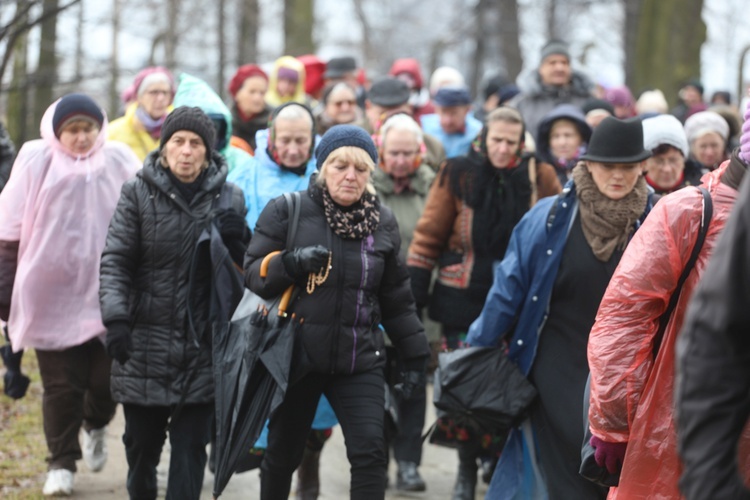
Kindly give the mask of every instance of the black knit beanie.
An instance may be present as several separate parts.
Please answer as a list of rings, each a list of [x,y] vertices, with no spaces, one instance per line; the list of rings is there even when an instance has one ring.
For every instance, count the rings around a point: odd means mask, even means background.
[[[371,137],[361,127],[345,124],[340,124],[330,128],[323,136],[315,151],[317,168],[319,171],[328,157],[333,151],[341,147],[350,146],[361,148],[370,156],[374,164],[378,165],[378,154],[377,149]]]
[[[103,113],[95,101],[85,94],[74,93],[63,96],[56,105],[52,120],[52,124],[55,136],[59,138],[62,131],[65,126],[72,121],[79,120],[86,120],[96,124],[101,129],[104,119]]]
[[[185,130],[193,132],[200,136],[206,149],[206,158],[210,158],[215,144],[215,128],[211,119],[198,107],[181,106],[174,109],[166,118],[161,128],[160,149],[161,150],[174,133],[181,130]]]

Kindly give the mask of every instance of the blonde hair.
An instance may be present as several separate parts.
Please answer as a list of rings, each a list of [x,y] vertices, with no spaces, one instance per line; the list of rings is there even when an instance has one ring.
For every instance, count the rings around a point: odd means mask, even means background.
[[[375,168],[374,162],[370,156],[364,149],[353,146],[343,146],[332,151],[325,160],[319,171],[315,182],[322,187],[326,187],[326,179],[329,166],[334,162],[338,160],[348,163],[350,162],[356,165],[364,165],[368,167],[369,176],[366,187],[367,192],[374,195],[376,192],[371,178]]]

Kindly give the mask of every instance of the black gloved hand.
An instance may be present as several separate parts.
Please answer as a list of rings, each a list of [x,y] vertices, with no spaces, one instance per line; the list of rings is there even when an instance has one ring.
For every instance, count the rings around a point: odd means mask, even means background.
[[[414,266],[409,266],[408,269],[410,275],[411,287],[412,293],[414,297],[416,305],[421,317],[421,312],[428,303],[429,301],[429,290],[432,274],[431,270]]]
[[[116,360],[121,364],[125,364],[130,358],[130,353],[132,349],[131,332],[127,322],[119,321],[108,325],[106,339],[106,350],[110,357]]]
[[[315,246],[303,247],[287,251],[282,256],[282,261],[287,273],[297,281],[306,279],[310,273],[316,273],[320,271],[328,264],[329,250],[320,244]]]
[[[402,375],[402,381],[394,386],[395,391],[402,401],[409,400],[419,392],[425,390],[426,382],[426,364],[427,358],[418,358],[404,361],[404,372]]]
[[[214,220],[219,231],[223,239],[234,239],[244,241],[250,239],[250,231],[247,225],[245,218],[234,210],[230,209],[226,210],[220,211],[215,215]]]

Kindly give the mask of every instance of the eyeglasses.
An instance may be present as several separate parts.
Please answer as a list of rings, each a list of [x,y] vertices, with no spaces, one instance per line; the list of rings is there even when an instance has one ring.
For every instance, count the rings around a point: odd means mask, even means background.
[[[660,168],[667,166],[674,168],[679,168],[683,162],[682,158],[673,157],[653,156],[650,160],[654,165]]]
[[[351,106],[357,105],[355,100],[343,100],[341,101],[332,102],[333,105],[337,107],[341,107],[345,104]]]

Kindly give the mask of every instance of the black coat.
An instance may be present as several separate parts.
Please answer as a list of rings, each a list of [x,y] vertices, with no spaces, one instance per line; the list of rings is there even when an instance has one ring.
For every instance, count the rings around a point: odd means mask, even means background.
[[[15,157],[15,147],[5,127],[0,122],[0,192],[3,190],[9,178]]]
[[[380,225],[374,233],[362,240],[343,240],[329,228],[322,204],[307,191],[301,191],[301,211],[294,247],[322,245],[332,250],[332,268],[326,281],[310,295],[301,282],[299,295],[291,310],[304,319],[301,336],[304,363],[309,371],[324,373],[350,373],[366,371],[385,364],[385,347],[381,324],[404,359],[426,357],[429,352],[422,325],[417,316],[406,267],[399,258],[400,238],[396,219],[388,208],[380,206]],[[271,259],[267,279],[259,276],[260,263],[270,252],[284,249],[289,221],[287,205],[283,196],[270,201],[260,215],[245,258],[245,280],[248,287],[263,298],[270,298],[283,292],[294,280],[287,274],[280,256]]]
[[[224,158],[215,152],[199,189],[189,204],[168,177],[155,151],[147,157],[143,168],[134,179],[124,185],[115,213],[111,221],[101,262],[100,301],[104,325],[125,321],[131,326],[132,351],[130,360],[123,364],[113,362],[111,386],[113,397],[118,402],[154,406],[174,405],[179,402],[189,374],[195,371],[184,403],[204,403],[213,401],[213,380],[207,300],[191,300],[194,319],[198,318],[197,332],[193,332],[188,323],[189,274],[197,239],[210,220],[212,206],[226,180],[227,168]],[[208,297],[210,268],[207,264],[192,291],[199,297]],[[244,216],[246,212],[243,193],[237,186],[232,186],[231,207]]]
[[[746,175],[731,215],[691,300],[677,347],[677,382],[675,390],[676,420],[679,453],[684,465],[679,487],[687,499],[750,499],[750,491],[743,486],[743,478],[748,479],[748,432],[742,432],[750,413],[750,309],[748,305],[750,290],[750,179]],[[737,446],[740,441],[741,460],[743,471],[738,471]]]

